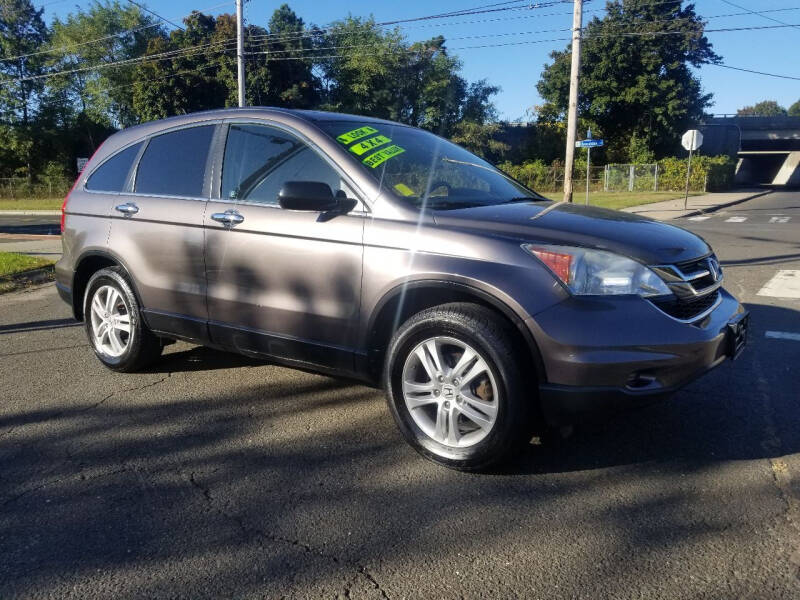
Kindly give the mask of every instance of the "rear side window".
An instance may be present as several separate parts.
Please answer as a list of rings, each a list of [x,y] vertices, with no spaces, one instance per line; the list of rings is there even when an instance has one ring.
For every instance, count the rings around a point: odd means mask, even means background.
[[[215,125],[209,125],[184,129],[152,137],[138,165],[135,189],[136,193],[170,196],[179,196],[198,197],[202,196],[206,164]]]
[[[93,191],[116,192],[123,192],[131,168],[136,157],[141,149],[142,144],[141,142],[123,150],[101,164],[91,175],[86,184],[86,188]]]
[[[342,180],[336,171],[312,149],[299,139],[278,129],[260,125],[232,125],[229,130],[225,148],[222,176],[222,198],[277,205],[279,192],[285,181],[313,181],[327,183],[334,193],[342,189]]]

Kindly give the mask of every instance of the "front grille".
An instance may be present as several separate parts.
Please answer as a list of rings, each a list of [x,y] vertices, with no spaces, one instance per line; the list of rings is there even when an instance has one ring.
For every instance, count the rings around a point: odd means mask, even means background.
[[[709,259],[716,261],[716,257],[713,255],[702,259],[680,263],[676,265],[682,274],[688,278],[696,274],[706,273],[703,276],[691,279],[692,287],[696,290],[702,290],[712,286],[719,280],[709,271]],[[717,270],[721,278],[721,268]]]
[[[720,294],[716,291],[707,295],[693,299],[687,300],[676,299],[662,300],[652,300],[653,303],[661,310],[673,318],[685,321],[693,321],[713,306],[718,301]]]

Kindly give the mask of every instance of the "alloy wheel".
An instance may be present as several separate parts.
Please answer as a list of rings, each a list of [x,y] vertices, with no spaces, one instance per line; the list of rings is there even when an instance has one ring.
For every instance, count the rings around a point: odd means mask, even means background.
[[[492,372],[483,356],[468,344],[453,337],[437,336],[422,341],[407,355],[402,374],[402,392],[407,409],[417,426],[427,435],[438,443],[451,447],[463,448],[479,443],[490,433],[496,422],[499,404],[499,390]]]
[[[126,351],[131,341],[131,329],[130,312],[122,294],[115,287],[108,285],[103,285],[96,290],[91,300],[91,316],[93,343],[98,351],[107,356],[117,358]]]

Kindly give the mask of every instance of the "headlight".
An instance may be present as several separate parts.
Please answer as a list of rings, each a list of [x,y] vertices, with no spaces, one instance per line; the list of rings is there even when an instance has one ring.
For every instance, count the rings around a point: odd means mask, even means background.
[[[608,252],[568,246],[525,244],[521,247],[537,258],[549,268],[557,278],[563,282],[574,295],[606,295],[637,294],[644,297],[667,295],[672,293],[663,280],[647,267],[628,258]]]

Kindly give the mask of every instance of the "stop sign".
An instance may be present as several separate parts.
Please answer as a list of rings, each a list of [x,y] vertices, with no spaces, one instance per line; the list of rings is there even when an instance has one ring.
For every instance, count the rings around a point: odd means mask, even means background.
[[[699,130],[693,129],[685,132],[682,137],[682,146],[687,150],[694,151],[700,148],[703,142],[703,135]]]

